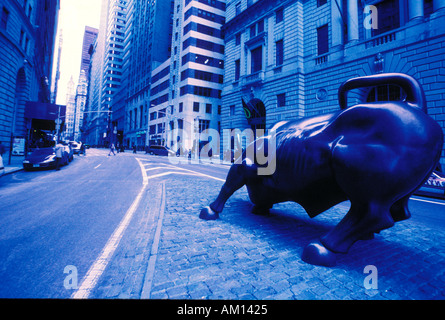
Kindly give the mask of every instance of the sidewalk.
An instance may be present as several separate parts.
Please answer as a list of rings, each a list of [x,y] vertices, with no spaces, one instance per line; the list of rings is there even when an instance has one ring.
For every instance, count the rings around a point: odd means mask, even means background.
[[[336,225],[348,210],[348,204],[341,204],[311,220],[300,206],[291,202],[275,205],[269,216],[259,216],[250,213],[251,205],[245,188],[240,189],[229,200],[217,221],[206,221],[199,219],[200,209],[215,199],[221,186],[221,182],[201,178],[182,176],[150,182],[151,194],[159,194],[146,204],[151,208],[143,219],[152,219],[151,223],[135,220],[130,227],[136,229],[136,237],[124,239],[106,276],[100,282],[92,298],[168,299],[289,300],[335,300],[339,299],[356,300],[445,299],[445,251],[443,247],[445,236],[443,229],[428,229],[409,220],[397,224],[392,228],[383,231],[370,241],[358,241],[346,255],[339,255],[336,267],[328,268],[306,264],[301,258],[304,247]],[[365,271],[367,266],[376,266],[378,289],[366,289],[365,284],[368,275]],[[163,202],[157,198],[166,199],[163,206],[154,204]],[[165,186],[159,195],[161,183]]]
[[[5,170],[4,175],[8,174],[23,170],[23,161],[25,157],[26,156],[22,156],[12,155],[11,158],[11,162],[9,165],[9,153],[5,152],[2,157],[3,159],[3,164],[5,168]]]

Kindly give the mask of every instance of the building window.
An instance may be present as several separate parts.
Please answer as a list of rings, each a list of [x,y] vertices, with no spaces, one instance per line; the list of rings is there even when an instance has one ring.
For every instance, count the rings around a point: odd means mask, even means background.
[[[241,13],[241,2],[240,2],[236,4],[235,14],[238,15]]]
[[[263,31],[264,33],[264,20],[260,20],[257,24],[258,34],[262,33]]]
[[[235,39],[235,43],[236,45],[240,45],[241,43],[241,33],[237,33],[239,34],[236,34]]]
[[[367,97],[367,102],[386,101],[403,101],[406,97],[406,95],[404,91],[399,86],[393,85],[381,85],[383,86],[378,86],[371,89]]]
[[[317,0],[317,7],[319,7],[327,3],[327,0]]]
[[[261,20],[256,23],[250,26],[250,38],[252,38],[258,35],[263,32],[264,32],[264,20]]]
[[[276,65],[279,66],[283,64],[284,62],[284,53],[283,40],[278,40],[280,41],[276,41]]]
[[[282,8],[278,9],[275,13],[275,22],[278,23],[282,22],[284,19],[284,10],[285,9]]]
[[[199,112],[199,102],[194,102],[193,107],[193,111],[195,112]]]
[[[4,30],[6,30],[9,17],[9,11],[4,7],[3,7],[1,19],[0,24],[0,28]]]
[[[183,102],[180,102],[179,104],[179,108],[178,112],[183,112]]]
[[[212,112],[212,104],[206,104],[206,113],[211,114]]]
[[[260,46],[252,50],[251,51],[251,73],[255,73],[261,71],[262,69],[262,46]]]
[[[235,61],[235,81],[238,81],[240,77],[240,61],[239,59]]]
[[[210,120],[203,120],[199,119],[199,131],[200,133],[208,129],[209,129],[210,125]]]
[[[321,55],[326,53],[329,51],[328,34],[328,26],[327,24],[318,28],[317,29],[317,35],[318,51],[318,55]]]
[[[400,27],[399,2],[399,0],[387,0],[376,4],[378,15],[378,29],[371,29],[371,34],[373,37],[387,32]]]
[[[280,107],[285,107],[286,103],[286,98],[285,93],[281,93],[283,94],[278,94],[277,97],[277,106]]]

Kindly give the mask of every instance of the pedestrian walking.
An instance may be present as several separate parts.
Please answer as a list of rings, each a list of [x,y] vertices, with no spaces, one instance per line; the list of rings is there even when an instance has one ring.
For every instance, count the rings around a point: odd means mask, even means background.
[[[0,156],[4,156],[3,155],[5,151],[5,148],[3,144],[2,145],[2,141],[0,141]]]
[[[86,148],[84,143],[81,144],[80,153],[83,154],[85,157],[86,155]]]
[[[115,152],[115,147],[113,142],[110,147],[110,151],[108,155],[109,157],[111,154],[112,152],[114,156],[116,155]]]
[[[60,170],[60,166],[62,157],[63,147],[64,149],[63,145],[58,142],[57,143],[55,147],[56,163],[56,169],[57,171]]]

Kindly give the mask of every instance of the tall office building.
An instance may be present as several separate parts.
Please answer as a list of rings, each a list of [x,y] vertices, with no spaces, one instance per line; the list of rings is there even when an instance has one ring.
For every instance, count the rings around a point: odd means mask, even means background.
[[[350,78],[387,72],[401,72],[412,76],[420,82],[426,94],[428,113],[444,127],[445,69],[443,58],[445,51],[445,0],[385,0],[381,1],[335,0],[289,0],[285,1],[267,0],[241,0],[230,2],[227,7],[227,22],[224,27],[226,46],[225,73],[222,100],[222,129],[238,128],[242,130],[262,126],[267,129],[280,120],[289,120],[339,110],[337,92],[341,83]],[[403,100],[406,94],[397,85],[362,88],[349,95],[349,104],[376,101]],[[223,145],[223,150],[231,147]]]
[[[84,113],[87,101],[88,85],[87,77],[85,70],[82,69],[80,73],[78,84],[76,89],[75,102],[75,114],[74,123],[73,130],[74,128],[73,135],[74,141],[81,141],[82,136],[83,126]]]
[[[174,5],[172,50],[170,68],[170,103],[173,107],[171,111],[172,114],[168,130],[175,129],[180,134],[185,133],[178,138],[174,133],[169,135],[170,137],[166,144],[171,147],[179,140],[183,149],[196,151],[210,139],[202,132],[207,129],[219,130],[220,124],[221,97],[224,69],[224,42],[221,29],[225,22],[225,12],[226,6],[225,1],[215,0],[176,0]]]
[[[31,135],[31,125],[35,125],[37,131],[37,123],[42,124],[40,128],[50,129],[45,122],[34,121],[35,117],[45,112],[40,104],[26,104],[30,102],[50,103],[50,96],[52,72],[52,65],[55,43],[58,15],[60,5],[58,0],[16,0],[14,1],[0,1],[0,55],[1,59],[0,72],[0,139],[8,151],[13,137],[27,138]],[[50,127],[54,129],[54,121]]]
[[[74,140],[74,128],[75,118],[76,106],[75,97],[76,99],[75,84],[72,75],[67,85],[66,103],[66,107],[65,128],[64,135],[62,138],[70,140]]]
[[[102,97],[101,95],[102,110],[106,111],[107,110],[111,112],[107,114],[106,121],[106,129],[103,136],[103,144],[109,144],[113,142],[114,136],[114,129],[112,125],[113,100],[114,96],[120,88],[122,76],[124,48],[125,32],[127,16],[127,10],[128,0],[112,0],[108,9],[107,34],[107,39],[105,48],[104,63],[104,68],[103,72],[104,78],[102,85]]]
[[[127,9],[128,0],[103,0],[102,2],[100,26],[98,35],[92,51],[92,65],[91,69],[88,115],[85,119],[85,132],[86,140],[89,144],[96,145],[108,145],[113,138],[112,115],[113,97],[120,87],[120,82],[122,77],[123,55]]]
[[[91,59],[88,96],[88,102],[84,116],[84,125],[85,129],[84,134],[84,142],[90,145],[98,145],[103,143],[103,134],[106,129],[106,116],[104,121],[101,104],[102,88],[103,77],[104,58],[107,35],[107,26],[108,14],[109,0],[102,0],[100,23],[98,34],[95,41],[93,43],[90,52]]]
[[[131,20],[127,35],[126,42],[128,65],[128,77],[126,78],[128,90],[126,105],[124,144],[130,147],[135,145],[142,148],[148,143],[148,137],[147,133],[148,123],[148,115],[150,107],[150,96],[154,93],[151,79],[153,70],[163,63],[169,58],[171,49],[172,16],[173,4],[174,0],[169,0],[157,1],[153,0],[147,1],[133,1],[129,4]]]
[[[60,31],[58,44],[56,68],[54,78],[53,87],[51,95],[51,103],[55,103],[57,98],[58,87],[58,83],[60,79],[60,68],[61,56],[63,44],[63,35],[62,28]]]
[[[97,37],[98,33],[98,29],[92,27],[86,26],[85,27],[85,28],[82,47],[80,71],[84,70],[87,77],[90,71],[91,62],[91,58],[90,51],[91,47],[95,41]]]

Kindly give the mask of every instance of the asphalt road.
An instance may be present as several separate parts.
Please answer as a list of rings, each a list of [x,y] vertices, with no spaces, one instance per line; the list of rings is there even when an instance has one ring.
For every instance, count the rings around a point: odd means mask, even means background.
[[[229,167],[225,165],[205,164],[172,164],[166,158],[146,155],[126,153],[115,156],[107,156],[108,151],[89,149],[86,157],[76,156],[73,162],[59,171],[18,172],[0,178],[0,298],[70,298],[73,292],[65,287],[67,276],[65,267],[76,266],[79,282],[98,258],[139,194],[145,180],[152,176],[161,177],[165,175],[180,177],[180,173],[191,175],[204,175],[222,182],[225,178]],[[409,203],[413,221],[434,228],[445,228],[445,201],[414,196]],[[160,165],[151,167],[150,171],[141,170],[141,163],[158,163]],[[122,236],[126,238],[132,237],[131,232],[122,232]],[[136,213],[144,209],[144,205],[134,207]],[[343,203],[339,205],[347,207],[349,203]],[[136,157],[145,161],[136,161]]]

